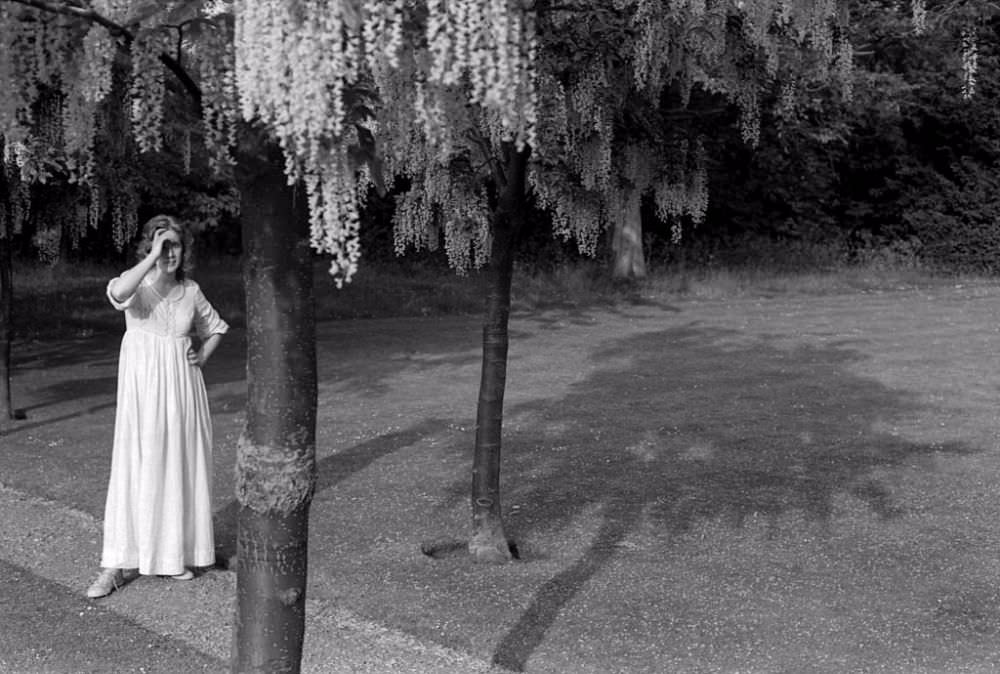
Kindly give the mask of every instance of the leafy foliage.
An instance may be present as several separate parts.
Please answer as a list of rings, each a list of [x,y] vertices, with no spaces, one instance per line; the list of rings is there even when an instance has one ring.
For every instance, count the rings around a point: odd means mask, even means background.
[[[847,101],[829,86],[812,88],[788,111],[776,100],[767,102],[760,144],[751,149],[732,133],[718,132],[709,155],[728,159],[710,166],[712,204],[705,224],[694,234],[693,249],[707,250],[746,245],[749,236],[841,248],[841,260],[868,259],[882,250],[936,267],[996,270],[994,223],[997,217],[994,170],[1000,137],[994,112],[997,102],[997,17],[977,16],[979,69],[975,97],[963,99],[961,37],[969,16],[959,13],[940,17],[941,5],[927,5],[927,32],[914,35],[911,16],[880,3],[858,3],[852,14],[852,41],[856,49],[852,100]]]
[[[17,208],[16,227],[27,227],[40,255],[51,257],[67,247],[75,248],[87,231],[105,223],[113,224],[108,242],[119,250],[133,237],[141,212],[157,207],[177,213],[200,228],[213,226],[238,210],[226,163],[219,162],[220,150],[208,155],[199,148],[219,145],[220,134],[212,128],[211,96],[204,95],[204,138],[199,130],[200,117],[190,114],[190,103],[179,102],[175,81],[167,79],[160,61],[169,37],[188,38],[203,24],[180,13],[182,6],[190,13],[192,3],[173,3],[169,17],[182,23],[131,33],[111,21],[117,19],[129,25],[163,11],[163,3],[96,3],[100,21],[86,21],[69,11],[75,5],[61,5],[69,14],[0,3],[6,21],[0,29],[0,40],[11,48],[0,56],[0,72],[11,78],[10,89],[22,93],[0,102],[0,133],[6,137],[6,167],[23,203],[39,202],[33,214],[29,208]],[[223,157],[232,139],[230,134],[221,141]],[[62,187],[54,190],[41,187],[47,184]]]
[[[990,83],[992,14],[967,1],[915,0],[905,12],[891,2],[675,0],[539,0],[527,8],[518,0],[392,0],[261,2],[100,0],[89,6],[8,0],[0,3],[0,77],[15,94],[0,102],[0,129],[7,139],[6,159],[30,182],[60,174],[89,186],[91,225],[109,211],[121,242],[130,234],[143,189],[117,177],[131,175],[127,165],[95,160],[95,128],[117,117],[116,138],[132,138],[130,152],[180,148],[186,165],[192,142],[205,148],[208,165],[225,179],[241,119],[268,127],[284,151],[287,175],[307,185],[314,247],[333,255],[333,272],[345,281],[358,266],[360,210],[371,186],[402,181],[394,216],[396,250],[435,248],[442,242],[453,266],[461,271],[485,262],[497,195],[506,179],[502,165],[511,152],[530,152],[529,184],[532,194],[553,219],[553,232],[592,254],[603,231],[638,202],[651,200],[676,242],[684,225],[738,210],[738,194],[724,176],[709,178],[732,155],[751,154],[774,168],[758,201],[780,209],[777,230],[798,231],[846,221],[842,228],[881,232],[892,227],[927,231],[927,203],[896,201],[906,212],[889,219],[883,205],[898,196],[899,186],[887,174],[917,178],[921,172],[900,170],[896,149],[912,146],[913,129],[930,121],[910,112],[929,103],[921,92],[939,86],[956,92],[955,105]],[[195,92],[201,119],[176,128],[164,68],[171,68]],[[936,172],[949,181],[980,173],[962,161],[941,162]],[[931,60],[943,64],[932,83],[900,84]],[[800,216],[833,185],[847,192],[806,219]],[[732,110],[743,150],[723,141]],[[848,121],[836,102],[853,94],[859,102]],[[229,208],[230,196],[206,204],[209,214]],[[710,182],[725,203],[709,210]],[[800,178],[783,185],[772,178],[779,173]],[[876,90],[888,83],[901,100]],[[865,78],[856,76],[855,61],[861,57]],[[890,159],[878,159],[875,149],[890,150]],[[878,176],[864,186],[854,175]],[[116,67],[124,72],[116,95]]]

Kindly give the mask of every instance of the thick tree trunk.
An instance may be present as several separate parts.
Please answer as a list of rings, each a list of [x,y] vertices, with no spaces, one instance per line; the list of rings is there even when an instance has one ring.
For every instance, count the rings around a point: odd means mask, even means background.
[[[624,200],[624,211],[615,223],[612,238],[613,270],[613,277],[621,279],[645,278],[646,274],[646,266],[643,248],[641,214],[641,200],[633,197]]]
[[[244,256],[244,285],[246,292],[248,406],[245,431],[239,443],[237,461],[237,606],[232,671],[270,673],[300,671],[305,622],[308,516],[316,477],[315,448],[317,385],[312,265],[305,219],[299,211],[304,202],[286,185],[280,154],[272,151],[261,171],[241,179]]]
[[[487,274],[481,383],[478,401],[471,498],[473,531],[469,544],[469,552],[477,562],[504,562],[511,559],[510,547],[503,529],[500,493],[501,444],[503,411],[509,339],[508,327],[510,311],[514,245],[524,220],[525,187],[527,151],[514,153],[512,149],[506,169],[506,183],[502,188],[494,220],[491,256]]]

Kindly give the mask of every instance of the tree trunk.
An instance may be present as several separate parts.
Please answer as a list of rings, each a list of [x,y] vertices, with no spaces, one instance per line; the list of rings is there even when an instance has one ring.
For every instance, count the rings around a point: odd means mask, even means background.
[[[10,206],[11,194],[4,168],[0,163],[0,281],[0,414],[5,421],[17,418],[13,403],[11,383],[12,367],[13,314],[12,231],[10,220],[12,213]],[[3,138],[0,136],[0,159],[3,155]]]
[[[525,181],[528,153],[512,151],[506,169],[507,182],[502,188],[494,218],[491,258],[487,271],[481,382],[478,401],[471,498],[473,531],[469,544],[469,552],[477,562],[505,562],[511,559],[510,547],[503,529],[500,494],[501,438],[509,337],[508,328],[510,311],[514,245],[524,221]]]
[[[0,233],[0,414],[6,419],[14,420],[19,417],[13,405],[11,381],[12,371],[13,308],[11,232],[7,219],[3,217],[1,225],[7,230]]]
[[[304,201],[286,184],[280,153],[272,148],[259,172],[241,177],[244,258],[243,277],[246,296],[248,404],[246,426],[238,446],[236,495],[239,505],[237,529],[237,608],[232,666],[234,672],[300,672],[305,620],[308,516],[316,478],[315,447],[317,391],[315,328],[311,253],[306,222],[301,212]],[[240,160],[241,166],[263,164],[258,157]]]
[[[615,222],[612,240],[613,268],[613,277],[621,279],[644,278],[646,274],[646,266],[643,248],[641,214],[641,200],[635,195],[630,194],[623,202],[623,211]]]

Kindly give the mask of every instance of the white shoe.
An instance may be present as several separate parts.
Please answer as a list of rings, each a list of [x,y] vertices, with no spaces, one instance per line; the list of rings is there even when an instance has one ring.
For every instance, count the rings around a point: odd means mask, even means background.
[[[92,598],[98,598],[106,596],[123,586],[125,582],[124,574],[122,569],[102,569],[98,577],[88,589],[86,593],[87,597]]]

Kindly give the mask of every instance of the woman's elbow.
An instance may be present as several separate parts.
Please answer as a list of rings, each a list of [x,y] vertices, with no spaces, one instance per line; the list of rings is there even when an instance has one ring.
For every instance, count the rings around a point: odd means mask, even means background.
[[[113,300],[118,303],[122,303],[126,298],[122,297],[117,288],[118,284],[114,281],[108,286],[108,293]]]

